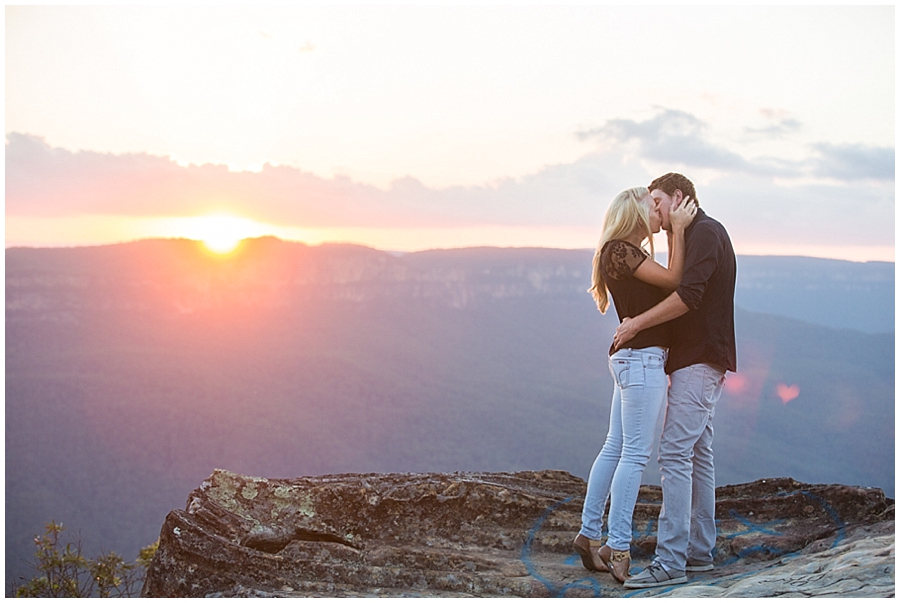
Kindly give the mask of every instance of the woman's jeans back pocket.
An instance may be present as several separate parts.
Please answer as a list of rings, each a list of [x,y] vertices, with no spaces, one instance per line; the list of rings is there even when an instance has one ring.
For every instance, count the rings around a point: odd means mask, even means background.
[[[645,379],[643,363],[641,357],[633,357],[631,358],[610,358],[610,366],[612,374],[616,384],[623,389],[633,386],[643,384]]]
[[[609,358],[610,369],[614,380],[617,386],[623,389],[646,384],[646,370],[657,371],[663,369],[665,361],[664,354],[640,350],[623,349],[616,352]]]

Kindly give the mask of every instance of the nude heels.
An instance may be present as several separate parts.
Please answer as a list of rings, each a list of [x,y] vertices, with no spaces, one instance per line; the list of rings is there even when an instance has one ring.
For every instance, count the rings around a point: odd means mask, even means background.
[[[601,552],[600,556],[607,566],[608,570],[617,581],[624,583],[630,577],[629,573],[630,565],[630,550],[621,551],[615,550],[608,547],[602,547],[607,550]]]
[[[587,569],[595,571],[605,572],[609,571],[607,562],[611,549],[605,545],[601,545],[601,541],[590,540],[582,534],[578,534],[575,539],[573,546],[574,550],[580,555],[583,565]],[[603,553],[606,553],[606,559],[604,559]]]

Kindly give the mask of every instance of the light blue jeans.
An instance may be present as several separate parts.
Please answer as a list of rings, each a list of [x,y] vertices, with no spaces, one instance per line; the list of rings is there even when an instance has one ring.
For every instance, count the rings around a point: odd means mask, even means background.
[[[713,432],[712,419],[725,382],[725,372],[719,368],[704,364],[695,364],[672,373],[666,414],[660,444],[659,460],[663,501],[659,522],[656,553],[659,561],[670,570],[684,570],[688,559],[701,564],[711,563],[713,559],[712,551],[716,542],[715,509],[715,476],[712,450]]]
[[[643,473],[650,457],[661,412],[665,404],[668,379],[664,370],[667,351],[663,348],[653,347],[640,349],[621,349],[609,357],[609,365],[614,381],[614,389],[610,415],[609,431],[604,444],[591,469],[583,508],[581,534],[592,540],[601,540],[602,519],[606,504],[610,500],[609,520],[607,545],[614,550],[629,550],[632,537],[632,517]]]

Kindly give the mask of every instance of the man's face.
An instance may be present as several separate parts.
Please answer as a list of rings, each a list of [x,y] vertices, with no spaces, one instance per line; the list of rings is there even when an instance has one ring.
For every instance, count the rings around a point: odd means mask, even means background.
[[[662,222],[660,211],[656,203],[652,198],[650,194],[648,194],[641,200],[649,209],[648,214],[650,231],[654,234],[660,232]]]
[[[673,195],[669,195],[660,189],[654,189],[650,194],[654,203],[659,210],[662,222],[662,228],[668,231],[672,229],[669,218],[669,212],[680,203],[682,196],[681,190],[676,189]]]

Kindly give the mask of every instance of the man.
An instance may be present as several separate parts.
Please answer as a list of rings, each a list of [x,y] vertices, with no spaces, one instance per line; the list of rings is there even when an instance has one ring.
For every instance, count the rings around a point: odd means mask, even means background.
[[[736,262],[732,244],[724,227],[700,209],[685,233],[685,256],[683,277],[677,290],[653,308],[631,319],[625,319],[617,330],[613,343],[617,349],[645,329],[672,319],[672,342],[666,366],[670,381],[667,407],[659,451],[663,503],[659,523],[656,557],[649,567],[623,584],[629,589],[685,583],[687,571],[706,571],[712,569],[712,553],[716,539],[715,512],[715,480],[712,449],[713,430],[712,421],[724,383],[726,371],[736,371],[736,355],[734,331],[734,299]],[[649,188],[661,215],[663,228],[670,230],[669,211],[687,198],[698,201],[693,184],[681,174],[669,173],[653,181]]]

